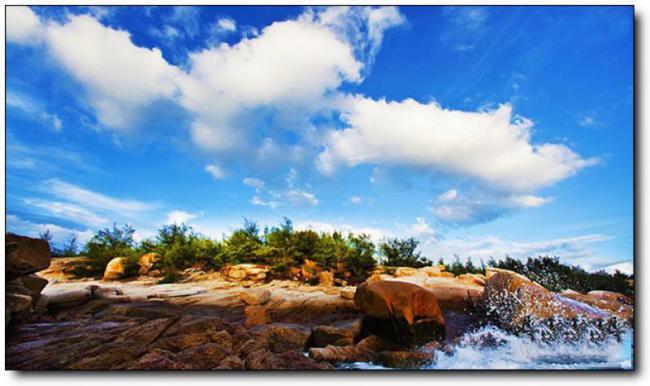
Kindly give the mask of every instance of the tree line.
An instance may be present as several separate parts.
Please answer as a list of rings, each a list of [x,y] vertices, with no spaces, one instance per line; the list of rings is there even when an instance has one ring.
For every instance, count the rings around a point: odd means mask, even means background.
[[[50,242],[53,256],[86,256],[83,264],[79,263],[75,271],[82,276],[101,276],[108,262],[115,257],[123,257],[125,264],[125,276],[137,274],[139,257],[146,253],[156,253],[161,256],[160,267],[164,273],[163,282],[177,282],[181,271],[195,265],[207,270],[218,270],[226,265],[248,263],[269,265],[271,278],[284,279],[289,278],[296,267],[305,267],[306,260],[312,263],[306,269],[331,271],[336,279],[353,284],[364,281],[378,264],[390,267],[412,267],[417,268],[432,265],[433,261],[418,252],[418,241],[413,238],[383,240],[376,246],[369,235],[337,232],[320,232],[294,229],[291,220],[285,218],[280,224],[261,230],[254,221],[244,220],[244,224],[222,240],[215,240],[197,232],[185,224],[171,224],[160,227],[155,237],[136,242],[134,238],[135,229],[128,224],[112,226],[98,231],[82,248],[73,236],[59,249],[53,246],[51,232],[42,233],[40,237]],[[457,275],[468,273],[484,273],[487,266],[508,269],[522,274],[551,290],[558,291],[570,288],[580,292],[587,292],[591,290],[609,290],[631,295],[633,290],[629,283],[632,277],[619,272],[611,274],[604,271],[588,272],[580,267],[561,263],[559,257],[540,256],[523,261],[509,257],[502,260],[493,259],[477,264],[470,258],[463,262],[457,256],[452,262],[438,261],[447,271]]]

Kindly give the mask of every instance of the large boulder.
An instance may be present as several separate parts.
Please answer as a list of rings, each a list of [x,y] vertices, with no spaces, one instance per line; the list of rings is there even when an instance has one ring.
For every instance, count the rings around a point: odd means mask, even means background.
[[[34,306],[37,303],[41,296],[41,292],[48,283],[49,281],[35,274],[31,274],[22,277],[19,279],[22,283],[30,292],[30,296],[32,297],[32,302]]]
[[[432,293],[438,301],[438,305],[445,311],[450,310],[467,311],[482,298],[484,289],[482,286],[472,282],[445,277],[430,277],[422,275],[387,279],[393,281],[407,282],[415,284],[426,289]]]
[[[27,237],[8,233],[5,237],[5,245],[6,249],[5,262],[5,280],[7,281],[46,269],[50,265],[51,255],[48,242],[44,240]]]
[[[377,336],[372,335],[359,341],[358,343],[345,346],[341,346],[329,345],[325,347],[318,347],[310,348],[308,352],[310,357],[318,361],[324,361],[335,364],[339,363],[354,362],[370,362],[377,361],[380,352],[388,351],[403,350],[401,346],[392,341],[388,341]]]
[[[436,298],[432,293],[421,287],[411,283],[396,281],[377,281],[375,282],[367,282],[359,286],[355,295],[355,303],[364,315],[363,328],[373,334],[404,344],[422,343],[444,338],[445,334],[445,323],[443,315]]]
[[[158,253],[146,253],[139,258],[138,263],[139,267],[138,274],[141,275],[147,275],[156,262],[160,261],[161,257]]]
[[[519,330],[531,324],[553,320],[558,318],[564,320],[574,320],[579,317],[588,320],[605,319],[609,314],[599,309],[582,302],[571,299],[549,291],[539,284],[532,281],[524,276],[511,271],[501,269],[495,272],[488,271],[483,300],[483,304],[488,313],[497,320],[502,327],[513,330]]]
[[[115,280],[121,278],[124,273],[125,269],[124,259],[121,257],[116,257],[109,261],[107,265],[103,276],[103,280]]]

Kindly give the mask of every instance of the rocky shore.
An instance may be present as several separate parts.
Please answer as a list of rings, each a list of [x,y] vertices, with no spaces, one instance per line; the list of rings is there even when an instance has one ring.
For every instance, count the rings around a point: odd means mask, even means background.
[[[206,272],[196,269],[185,271],[182,283],[158,284],[160,278],[151,270],[153,257],[145,258],[138,279],[120,279],[119,264],[109,265],[104,280],[76,279],[67,272],[72,259],[51,259],[46,242],[7,234],[6,335],[6,369],[145,370],[271,369],[327,370],[351,362],[371,362],[394,368],[419,368],[436,360],[436,354],[451,350],[463,334],[478,326],[493,323],[512,331],[523,332],[533,324],[562,320],[590,324],[609,334],[612,326],[628,326],[633,316],[633,300],[620,294],[598,291],[582,294],[572,291],[554,293],[523,276],[507,270],[487,269],[485,275],[463,275],[456,277],[435,266],[418,269],[402,267],[390,271],[379,269],[364,283],[357,287],[339,287],[326,277],[313,286],[294,281],[268,280],[264,267],[246,265],[229,267],[221,272]]]

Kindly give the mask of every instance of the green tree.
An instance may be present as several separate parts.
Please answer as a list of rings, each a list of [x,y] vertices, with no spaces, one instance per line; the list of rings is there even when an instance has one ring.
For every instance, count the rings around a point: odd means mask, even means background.
[[[416,250],[420,242],[413,238],[401,239],[394,238],[383,242],[380,246],[380,252],[385,258],[384,265],[396,267],[409,267],[420,268],[431,264],[431,262],[425,258],[418,252]]]

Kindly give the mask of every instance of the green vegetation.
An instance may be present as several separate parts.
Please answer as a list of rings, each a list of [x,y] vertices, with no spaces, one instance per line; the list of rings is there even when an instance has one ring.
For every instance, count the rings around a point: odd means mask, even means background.
[[[396,239],[387,240],[380,245],[381,254],[386,257],[384,264],[388,266],[401,267],[408,267],[419,268],[431,265],[431,261],[427,260],[426,258],[422,257],[420,253],[416,251],[419,242],[413,238],[403,239],[404,240]]]
[[[380,261],[388,271],[398,266],[419,267],[431,265],[431,261],[417,251],[418,241],[412,238],[384,240],[377,248],[368,235],[316,232],[312,230],[296,230],[290,220],[285,218],[279,225],[261,230],[254,221],[244,220],[244,225],[222,240],[214,240],[198,233],[186,225],[164,225],[155,237],[136,244],[133,238],[135,230],[129,225],[117,226],[101,230],[78,252],[87,258],[87,262],[79,263],[75,271],[80,276],[101,276],[107,263],[114,257],[125,258],[125,276],[137,274],[137,257],[150,252],[159,254],[162,258],[156,265],[164,272],[163,282],[174,282],[180,279],[182,270],[192,267],[208,270],[217,270],[229,264],[262,264],[270,266],[270,278],[285,279],[293,278],[307,282],[315,282],[320,271],[332,272],[336,282],[359,283],[367,278]],[[557,257],[541,256],[524,261],[508,257],[503,260],[490,259],[487,263],[475,264],[470,258],[463,262],[457,257],[451,264],[441,260],[437,263],[445,266],[446,271],[459,275],[466,273],[484,273],[487,266],[508,269],[524,275],[553,291],[572,289],[583,293],[593,290],[607,290],[632,295],[634,289],[627,283],[632,277],[619,272],[609,274],[603,271],[590,273],[579,267],[560,263]],[[61,250],[53,248],[53,254],[66,256],[77,255],[77,239],[71,238]],[[52,233],[48,231],[40,236],[48,241],[52,240]]]

